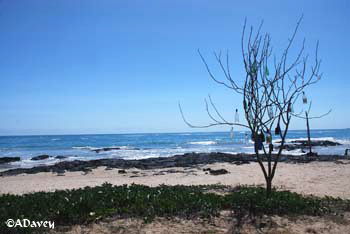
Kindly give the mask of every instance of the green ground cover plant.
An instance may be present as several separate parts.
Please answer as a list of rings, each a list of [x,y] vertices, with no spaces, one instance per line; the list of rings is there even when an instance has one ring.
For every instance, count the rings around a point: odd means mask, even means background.
[[[69,190],[60,190],[53,192],[39,192],[22,195],[14,195],[6,194],[0,196],[0,233],[22,233],[43,232],[48,230],[37,228],[8,228],[4,222],[8,219],[28,219],[34,221],[46,220],[55,222],[55,227],[96,222],[101,219],[108,217],[124,218],[129,217],[143,218],[145,222],[150,222],[156,217],[173,217],[190,218],[197,217],[208,218],[219,215],[221,210],[230,210],[239,218],[245,215],[253,216],[265,214],[272,215],[317,215],[336,214],[350,210],[350,201],[328,197],[321,198],[313,196],[304,196],[288,191],[272,190],[271,196],[267,197],[265,187],[240,186],[233,188],[220,185],[180,186],[171,186],[161,185],[157,187],[150,187],[136,184],[119,186],[115,186],[106,183],[100,186]],[[218,191],[222,193],[213,192]]]

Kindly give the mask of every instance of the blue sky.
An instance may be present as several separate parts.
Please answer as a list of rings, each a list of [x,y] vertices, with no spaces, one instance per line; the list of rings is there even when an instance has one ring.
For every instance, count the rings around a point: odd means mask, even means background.
[[[204,124],[208,122],[203,100],[209,93],[227,119],[233,118],[235,108],[241,109],[241,97],[215,84],[210,79],[196,51],[198,47],[208,59],[209,64],[214,64],[212,52],[229,49],[231,56],[231,70],[234,77],[241,81],[244,74],[240,48],[240,40],[243,23],[246,16],[249,24],[258,25],[264,18],[264,31],[270,32],[276,54],[285,45],[299,17],[305,15],[296,40],[296,49],[305,36],[308,51],[312,54],[316,41],[320,42],[319,52],[322,62],[323,80],[306,91],[313,102],[313,113],[318,114],[333,109],[329,116],[311,122],[311,128],[349,128],[349,103],[350,78],[348,72],[350,48],[348,40],[350,33],[349,1],[215,1],[203,0],[151,1],[63,0],[57,1],[1,0],[0,8],[0,134],[53,134],[196,131],[184,125],[177,104],[180,100],[187,117],[193,123]],[[291,129],[304,129],[304,121],[294,120]],[[216,127],[205,131],[226,131],[229,127]]]

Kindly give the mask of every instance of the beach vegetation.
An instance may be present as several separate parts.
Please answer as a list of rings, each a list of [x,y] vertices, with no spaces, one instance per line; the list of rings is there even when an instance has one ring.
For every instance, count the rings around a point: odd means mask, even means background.
[[[265,214],[270,215],[318,215],[337,214],[350,209],[349,201],[327,197],[323,198],[312,196],[305,196],[287,191],[280,191],[273,189],[268,199],[265,195],[266,189],[262,187],[240,186],[233,188],[227,186],[217,185],[186,186],[182,185],[174,186],[161,185],[156,187],[151,187],[136,184],[119,186],[115,186],[106,183],[100,186],[68,190],[58,190],[54,192],[39,192],[21,195],[4,194],[0,196],[0,220],[5,221],[10,218],[15,219],[28,219],[34,221],[46,220],[55,222],[55,227],[66,226],[77,224],[86,224],[99,221],[108,217],[119,218],[127,218],[132,217],[141,218],[146,222],[150,222],[156,217],[179,217],[187,219],[198,217],[208,219],[220,215],[221,210],[230,210],[238,220],[247,217],[252,217]],[[0,233],[23,233],[37,231],[48,231],[42,228],[9,228],[1,221],[0,226]]]

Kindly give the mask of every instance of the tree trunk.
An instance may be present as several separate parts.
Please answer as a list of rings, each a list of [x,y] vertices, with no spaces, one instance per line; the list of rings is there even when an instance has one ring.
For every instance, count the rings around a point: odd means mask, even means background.
[[[306,116],[307,128],[308,144],[309,148],[309,154],[312,155],[311,139],[310,134],[309,121],[308,114],[309,113],[305,112]]]
[[[272,178],[268,177],[267,179],[266,177],[266,195],[268,198],[271,194],[272,188]]]

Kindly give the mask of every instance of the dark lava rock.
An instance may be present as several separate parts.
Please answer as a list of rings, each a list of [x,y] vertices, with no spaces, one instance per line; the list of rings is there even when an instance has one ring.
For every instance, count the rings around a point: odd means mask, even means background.
[[[196,168],[211,164],[220,162],[223,163],[233,163],[242,164],[252,162],[257,162],[257,157],[253,154],[232,154],[211,152],[213,153],[191,153],[169,157],[150,158],[146,159],[136,160],[110,159],[99,159],[87,161],[76,160],[72,161],[62,161],[52,165],[43,165],[31,168],[23,168],[11,169],[6,171],[0,172],[0,176],[7,176],[25,173],[32,174],[42,172],[57,172],[62,170],[74,172],[75,171],[85,171],[90,169],[94,169],[101,166],[111,168],[115,168],[121,170],[120,174],[127,169],[135,168],[143,170],[146,169],[168,169],[173,167]],[[291,155],[285,155],[285,154],[280,157],[279,161],[287,163],[306,163],[314,161],[325,161],[350,160],[350,156],[336,155],[319,155],[316,157],[311,157],[304,155],[299,156]],[[272,155],[272,160],[276,159],[276,155]],[[207,170],[208,173],[211,170]]]
[[[306,155],[306,156],[311,157],[317,157],[318,155],[318,153],[314,152],[308,152]]]
[[[341,145],[340,143],[327,140],[311,140],[311,145],[314,146],[322,146],[326,147],[331,146],[336,146]],[[308,145],[308,141],[306,140],[297,140],[290,142],[293,143],[298,143],[304,145]]]
[[[210,168],[205,168],[202,170],[207,172],[208,170],[210,174],[213,175],[218,175],[225,174],[229,173],[227,170],[223,169],[214,170]]]
[[[65,170],[61,169],[62,170],[57,170],[57,172],[56,170],[57,176],[64,176],[65,174]]]
[[[104,148],[96,149],[92,150],[93,151],[97,153],[105,151],[118,150],[120,150],[120,147],[108,147]]]
[[[92,169],[88,167],[86,168],[82,168],[83,174],[83,175],[87,175],[88,173],[92,172]]]
[[[225,169],[223,169],[213,170],[212,169],[209,171],[211,175],[218,175],[230,173]]]
[[[170,170],[163,170],[160,172],[165,173],[186,173],[184,171],[172,169],[168,169]]]
[[[55,159],[64,159],[68,157],[59,155],[57,155],[59,156],[55,156]]]
[[[42,160],[46,159],[50,157],[49,155],[43,154],[44,155],[39,155],[31,158],[31,160],[35,160],[34,161],[38,160]]]
[[[0,160],[0,164],[8,163],[18,161],[20,161],[20,157],[1,157]]]
[[[118,174],[126,174],[127,172],[126,171],[122,169],[123,170],[118,170]]]
[[[297,144],[287,144],[283,146],[283,149],[289,151],[295,150],[298,149],[304,148],[304,146]],[[280,147],[281,146],[276,147],[279,149]]]
[[[294,140],[289,143],[285,143],[285,144],[283,147],[283,149],[289,151],[299,149],[303,149],[308,147],[309,145],[307,140]],[[316,146],[327,147],[332,146],[336,146],[341,145],[340,143],[327,140],[311,140],[311,142],[310,142],[312,147]],[[279,147],[281,146],[277,146],[277,149],[281,148]],[[281,142],[276,142],[279,143]]]
[[[267,224],[266,222],[262,222],[260,223],[259,224],[259,228],[264,228],[268,225]]]
[[[104,148],[94,149],[90,151],[93,151],[97,153],[102,152],[116,150],[120,150],[123,148],[117,147],[106,147]],[[130,150],[140,150],[140,148],[130,148]]]

